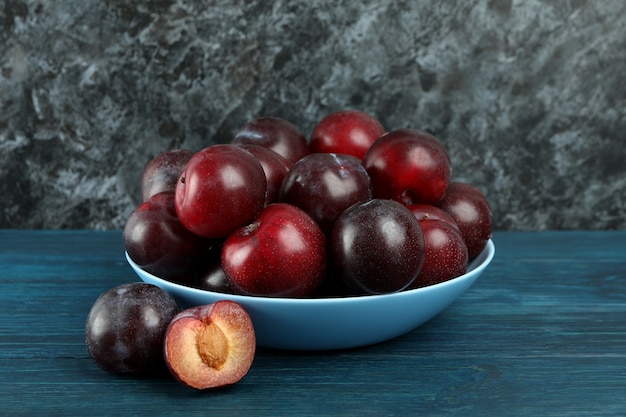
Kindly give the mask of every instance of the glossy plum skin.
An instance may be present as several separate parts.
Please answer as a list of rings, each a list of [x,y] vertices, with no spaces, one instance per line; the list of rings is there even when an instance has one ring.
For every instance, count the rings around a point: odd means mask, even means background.
[[[192,233],[180,222],[175,209],[173,192],[162,192],[155,195],[135,208],[127,218],[123,232],[123,238],[126,251],[132,260],[143,269],[150,273],[168,280],[184,283],[193,269],[197,257],[211,242]]]
[[[443,198],[451,177],[451,166],[450,159],[446,150],[437,138],[425,132],[412,129],[399,129],[387,133],[374,142],[363,159],[363,164],[371,178],[375,198],[392,199],[406,205],[417,203],[435,204]]]
[[[467,248],[459,230],[450,223],[442,220],[430,219],[424,219],[419,221],[425,237],[425,255],[423,267],[414,283],[409,286],[409,289],[423,287],[440,283],[462,275],[467,272],[468,260],[468,253]]]
[[[413,283],[420,272],[424,261],[425,249],[424,235],[417,219],[403,204],[390,200],[374,199],[367,202],[355,204],[342,213],[336,220],[331,236],[329,244],[335,270],[348,287],[360,294],[384,294],[403,290]]]
[[[450,215],[440,208],[431,204],[415,203],[407,206],[410,211],[414,214],[418,221],[427,220],[440,220],[444,221],[448,223],[456,229],[460,230],[454,219]]]
[[[175,205],[177,214],[181,222],[193,233],[208,238],[224,238],[237,229],[251,222],[265,205],[267,188],[267,180],[260,162],[251,154],[238,146],[227,144],[216,144],[200,150],[190,159],[177,184],[175,195]]]
[[[222,267],[240,293],[248,295],[301,298],[313,296],[322,283],[325,275],[327,258],[325,237],[319,225],[304,211],[292,205],[284,203],[276,203],[266,207],[251,224],[231,234],[225,241],[222,251]]]
[[[294,164],[284,179],[280,189],[279,201],[292,204],[302,209],[315,220],[326,234],[330,234],[334,221],[345,209],[356,203],[372,199],[372,191],[369,176],[358,158],[349,155],[330,153],[314,153],[306,156]]]
[[[309,153],[309,144],[306,138],[296,126],[284,119],[277,117],[259,117],[245,124],[236,134],[231,143],[236,145],[247,144],[254,144],[266,147],[281,155],[290,165]]]
[[[311,134],[310,143],[310,149],[311,153],[335,153],[351,155],[356,157],[362,160],[367,151],[374,141],[385,133],[385,129],[379,121],[369,114],[358,110],[345,110],[332,113],[323,118],[316,126]]]
[[[265,173],[267,182],[267,192],[265,205],[268,205],[277,202],[281,185],[284,178],[287,174],[291,165],[280,155],[268,148],[259,145],[247,144],[242,144],[241,147],[255,156],[260,163]]]
[[[238,292],[231,280],[226,275],[222,266],[221,260],[222,244],[211,247],[203,256],[203,259],[194,278],[192,286],[204,290],[215,292],[230,294],[237,294]]]
[[[462,182],[454,181],[450,183],[445,196],[438,204],[439,207],[450,215],[456,222],[467,246],[469,259],[470,261],[474,259],[482,252],[492,235],[492,213],[488,201],[483,193],[475,186]]]
[[[195,152],[187,149],[172,149],[161,153],[152,158],[146,165],[142,173],[141,182],[142,201],[146,201],[152,196],[161,192],[168,191],[174,191],[178,180],[187,163]]]
[[[163,356],[163,342],[166,329],[172,319],[181,309],[170,294],[156,286],[150,284],[136,282],[119,285],[101,294],[94,303],[88,315],[85,331],[86,346],[89,354],[97,365],[104,370],[116,374],[128,374],[145,375],[162,373],[166,368]]]

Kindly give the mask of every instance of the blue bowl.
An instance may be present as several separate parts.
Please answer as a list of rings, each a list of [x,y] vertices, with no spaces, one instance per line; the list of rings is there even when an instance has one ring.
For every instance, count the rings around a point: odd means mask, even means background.
[[[495,247],[491,239],[481,254],[470,263],[466,274],[442,283],[422,288],[388,294],[334,298],[301,299],[260,297],[224,294],[188,287],[162,279],[146,272],[134,263],[126,253],[127,260],[132,268],[143,281],[154,284],[170,292],[183,308],[198,305],[208,304],[225,299],[235,301],[244,307],[253,320],[258,346],[290,350],[329,350],[353,348],[383,342],[404,334],[418,327],[438,314],[453,302],[471,286],[491,262],[495,253]]]

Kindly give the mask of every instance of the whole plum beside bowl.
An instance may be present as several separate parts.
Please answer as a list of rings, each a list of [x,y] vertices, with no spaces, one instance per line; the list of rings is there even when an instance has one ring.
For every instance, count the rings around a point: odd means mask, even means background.
[[[289,350],[311,351],[344,349],[364,346],[386,341],[402,335],[418,327],[438,314],[452,303],[470,287],[485,270],[495,256],[495,246],[490,239],[485,248],[468,266],[466,273],[456,278],[431,286],[387,294],[375,295],[298,299],[294,298],[249,296],[208,291],[177,284],[150,274],[140,268],[127,256],[127,260],[132,268],[143,281],[159,286],[172,294],[181,306],[186,307],[209,304],[222,300],[230,300],[240,304],[249,314],[254,324],[258,346]]]
[[[100,295],[90,309],[85,326],[85,342],[89,355],[99,367],[108,372],[116,374],[150,375],[159,373],[166,370],[162,351],[166,330],[170,322],[180,309],[174,297],[162,288],[143,282],[132,282],[111,288]]]

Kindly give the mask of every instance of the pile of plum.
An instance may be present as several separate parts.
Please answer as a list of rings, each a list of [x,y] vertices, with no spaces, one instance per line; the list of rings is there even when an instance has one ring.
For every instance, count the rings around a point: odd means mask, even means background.
[[[125,247],[131,259],[150,274],[182,284],[212,291],[255,296],[290,297],[314,297],[381,294],[432,285],[464,274],[470,261],[482,251],[491,236],[491,212],[485,196],[475,186],[451,180],[451,162],[447,151],[438,139],[425,132],[411,129],[385,130],[379,121],[367,113],[349,110],[329,114],[318,123],[309,140],[292,124],[281,118],[261,117],[244,125],[229,144],[214,144],[198,151],[178,149],[168,150],[147,162],[141,181],[143,202],[128,217],[124,232]]]
[[[470,184],[451,180],[451,162],[447,151],[437,138],[421,130],[405,129],[386,131],[378,120],[363,111],[348,110],[329,114],[318,123],[309,140],[292,123],[277,117],[262,117],[245,124],[229,144],[215,144],[200,150],[170,149],[150,159],[141,177],[142,202],[129,214],[123,233],[125,248],[131,260],[149,273],[180,284],[218,292],[254,296],[302,298],[360,296],[391,293],[433,285],[465,274],[469,262],[481,253],[491,236],[492,220],[489,205],[483,193]],[[90,355],[101,368],[112,373],[145,374],[167,368],[182,383],[201,390],[237,383],[248,372],[255,354],[256,338],[252,321],[242,306],[227,300],[182,311],[169,293],[151,284],[136,282],[109,289],[96,300],[88,316],[86,326],[86,344]]]

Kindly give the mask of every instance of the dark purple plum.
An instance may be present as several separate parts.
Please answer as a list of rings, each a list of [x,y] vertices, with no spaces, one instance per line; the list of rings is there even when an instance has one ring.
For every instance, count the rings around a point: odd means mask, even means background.
[[[456,222],[467,246],[469,259],[471,261],[477,257],[485,247],[492,234],[492,213],[488,201],[482,192],[476,187],[467,183],[455,181],[450,183],[443,199],[436,205],[450,215]]]
[[[230,294],[237,294],[238,292],[235,286],[225,273],[221,261],[222,243],[212,247],[203,254],[201,264],[200,264],[195,278],[191,286],[204,290],[215,292]]]
[[[266,147],[281,155],[291,165],[309,153],[309,145],[307,139],[295,125],[284,119],[277,117],[260,117],[246,123],[236,134],[231,143],[236,145],[247,144],[254,144]]]
[[[193,155],[193,151],[185,149],[173,149],[161,153],[150,160],[146,165],[142,174],[141,183],[142,201],[146,201],[152,196],[161,192],[168,191],[174,191],[178,180],[187,163]]]
[[[265,173],[267,182],[266,205],[278,202],[280,187],[284,178],[289,170],[291,165],[280,155],[268,148],[258,145],[248,144],[238,145],[256,157],[260,163]]]
[[[124,245],[129,257],[144,270],[161,278],[182,283],[186,282],[195,265],[198,256],[210,243],[209,239],[204,239],[190,232],[180,221],[177,216],[174,204],[174,192],[163,192],[153,196],[147,201],[142,203],[134,209],[127,219],[123,232]]]
[[[154,285],[146,283],[135,282],[121,285],[110,289],[99,296],[92,306],[88,315],[85,331],[86,346],[89,354],[97,365],[105,371],[116,374],[125,374],[148,375],[161,373],[166,370],[163,352],[163,344],[166,330],[170,322],[180,309],[174,298],[166,291]]]
[[[295,205],[303,210],[315,220],[326,234],[330,234],[335,220],[345,209],[357,203],[370,200],[373,196],[369,177],[359,158],[350,155],[330,153],[314,153],[304,157],[294,164],[285,177],[281,186],[279,197],[280,201]]]
[[[220,262],[215,262],[205,266],[198,274],[193,286],[200,289],[215,292],[227,294],[237,294],[239,293],[232,282],[225,273],[223,268]]]
[[[368,294],[382,294],[400,291],[412,284],[420,272],[424,261],[425,251],[424,235],[417,219],[403,204],[391,200],[374,199],[366,202],[356,204],[345,210],[337,219],[333,228],[330,240],[330,249],[335,269],[346,285],[359,293]]]

